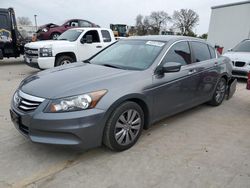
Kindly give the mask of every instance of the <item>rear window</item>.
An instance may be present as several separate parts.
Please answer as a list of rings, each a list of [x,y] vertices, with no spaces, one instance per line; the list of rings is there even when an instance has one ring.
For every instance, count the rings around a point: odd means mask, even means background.
[[[8,25],[7,16],[3,14],[0,14],[0,28],[2,28],[7,29],[8,27]]]
[[[104,42],[111,42],[111,38],[110,33],[106,30],[102,30],[101,32],[103,39]]]
[[[195,62],[199,62],[204,61],[211,59],[210,54],[210,52],[207,44],[200,42],[191,42],[192,47],[194,52],[195,60]]]

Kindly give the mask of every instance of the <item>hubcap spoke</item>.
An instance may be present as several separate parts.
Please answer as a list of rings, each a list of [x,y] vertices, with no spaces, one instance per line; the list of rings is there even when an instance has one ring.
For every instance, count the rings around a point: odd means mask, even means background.
[[[138,117],[137,119],[132,122],[132,125],[140,124],[141,123],[141,119]]]
[[[125,130],[123,128],[121,131],[117,132],[115,136],[117,140],[121,135],[122,135]]]
[[[126,131],[123,131],[123,133],[118,140],[117,140],[119,144],[123,144],[122,143],[126,134]]]
[[[129,123],[132,123],[133,122],[135,117],[136,117],[137,113],[138,112],[132,111],[132,114],[130,120],[129,118]]]
[[[140,129],[140,125],[134,125],[136,126],[131,126],[131,129],[136,130]]]
[[[125,144],[129,144],[130,142],[130,140],[129,135],[127,130],[126,133]]]

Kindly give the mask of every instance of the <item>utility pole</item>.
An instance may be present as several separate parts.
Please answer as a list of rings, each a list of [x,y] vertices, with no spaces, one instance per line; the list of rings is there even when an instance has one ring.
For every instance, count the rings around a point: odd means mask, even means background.
[[[34,15],[35,20],[35,24],[36,30],[36,32],[38,28],[37,27],[37,18],[36,20],[37,16],[38,15]]]

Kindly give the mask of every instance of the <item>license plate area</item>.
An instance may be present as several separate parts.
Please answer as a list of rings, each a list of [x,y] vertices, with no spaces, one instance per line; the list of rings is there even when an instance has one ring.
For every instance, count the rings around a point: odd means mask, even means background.
[[[20,116],[12,110],[10,110],[10,114],[12,122],[16,125],[14,126],[17,126],[18,127],[20,123]]]
[[[12,110],[10,110],[10,113],[11,119],[14,124],[17,130],[18,129],[24,136],[28,136],[29,132],[29,128],[26,126],[22,124],[21,117],[16,113]]]

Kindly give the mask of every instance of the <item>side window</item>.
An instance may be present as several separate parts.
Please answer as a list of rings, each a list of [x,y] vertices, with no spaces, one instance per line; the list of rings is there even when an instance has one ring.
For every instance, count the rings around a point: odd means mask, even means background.
[[[86,39],[87,34],[88,35],[92,35],[92,42],[95,43],[99,43],[100,41],[99,35],[97,31],[95,30],[91,30],[89,31],[88,31],[84,34],[83,39]]]
[[[200,42],[191,42],[191,43],[193,50],[195,58],[195,62],[199,62],[204,61],[210,59],[211,59],[209,49],[207,44]]]
[[[92,27],[92,24],[86,21],[82,20],[79,21],[79,26],[82,27]]]
[[[71,27],[78,27],[79,26],[78,21],[71,21],[70,24]]]
[[[189,46],[187,42],[180,42],[171,47],[171,48],[168,52],[164,58],[163,62],[177,62],[182,64],[183,65],[191,64],[191,54]]]
[[[101,32],[103,39],[104,42],[111,42],[111,38],[110,33],[106,30],[101,30]]]
[[[209,49],[211,56],[212,59],[216,58],[216,56],[215,49],[213,47],[209,46]]]

